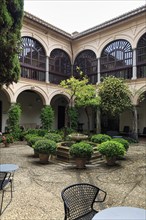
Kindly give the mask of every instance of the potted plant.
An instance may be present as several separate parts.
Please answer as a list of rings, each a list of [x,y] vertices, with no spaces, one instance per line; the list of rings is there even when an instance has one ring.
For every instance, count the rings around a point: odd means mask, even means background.
[[[33,136],[27,136],[29,137],[28,141],[28,145],[33,148],[34,152],[34,157],[39,157],[39,155],[37,151],[34,147],[34,145],[36,141],[44,139],[43,137],[35,135],[31,135]]]
[[[116,160],[118,156],[122,156],[124,155],[126,151],[123,145],[120,143],[113,140],[109,140],[111,141],[107,141],[100,144],[97,148],[100,153],[105,156],[106,160],[108,165],[115,165]]]
[[[2,136],[2,141],[5,146],[5,147],[9,147],[10,143],[14,143],[12,142],[14,141],[12,136],[9,134],[5,135]]]
[[[77,168],[85,168],[85,165],[87,161],[88,160],[90,159],[93,153],[93,149],[92,145],[89,144],[89,143],[82,141],[80,142],[78,142],[71,145],[69,152],[70,154],[75,160]]]
[[[56,142],[55,142],[51,140],[45,139],[41,139],[43,140],[39,140],[35,142],[34,147],[34,148],[39,155],[40,161],[42,163],[48,163],[49,155],[51,154],[55,154],[56,152],[57,146]]]

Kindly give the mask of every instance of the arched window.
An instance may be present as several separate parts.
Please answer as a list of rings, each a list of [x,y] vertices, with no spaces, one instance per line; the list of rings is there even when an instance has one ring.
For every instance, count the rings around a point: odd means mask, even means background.
[[[125,40],[118,40],[108,44],[103,50],[101,54],[101,69],[100,67],[101,73],[101,77],[105,77],[110,75],[114,75],[113,76],[126,79],[130,79],[132,76],[132,59],[133,57],[132,48],[129,42]]]
[[[51,83],[59,84],[61,81],[66,79],[70,77],[71,75],[71,64],[70,59],[67,53],[60,49],[55,49],[51,52],[50,56],[49,65],[49,78]]]
[[[32,38],[28,37],[22,37],[21,52],[19,56],[19,58],[21,66],[21,77],[30,78],[28,79],[33,79],[41,81],[45,81],[46,60],[45,50],[44,49],[40,43],[36,40]]]
[[[146,32],[139,40],[137,46],[137,76],[138,78],[142,78],[146,77]]]
[[[96,54],[91,50],[85,50],[81,52],[80,52],[76,58],[74,62],[74,76],[77,77],[78,77],[78,72],[76,70],[77,67],[80,67],[81,71],[83,71],[84,74],[88,76],[89,80],[90,83],[95,84],[97,81],[97,63]]]

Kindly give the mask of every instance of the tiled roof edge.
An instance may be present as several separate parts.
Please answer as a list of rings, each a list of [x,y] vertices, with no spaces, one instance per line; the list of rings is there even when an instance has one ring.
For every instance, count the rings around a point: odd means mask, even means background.
[[[93,27],[82,32],[78,33],[75,35],[70,34],[67,32],[63,31],[63,30],[58,28],[43,20],[35,16],[30,13],[25,11],[24,13],[24,17],[25,16],[47,27],[71,39],[77,39],[93,32],[97,31],[101,29],[109,26],[116,23],[126,19],[127,18],[131,17],[143,12],[146,12],[146,4],[129,12],[123,14],[117,17],[103,23],[99,25]]]
[[[138,14],[146,11],[146,4],[144,5],[143,6],[133,10],[129,12],[123,14],[117,17],[103,23],[99,25],[93,27],[77,34],[74,36],[71,37],[74,39],[76,39],[91,33],[101,29],[109,26],[116,23],[126,19],[127,18],[131,17]]]
[[[24,11],[24,16],[33,20],[34,21],[38,22],[38,23],[43,25],[61,34],[67,37],[71,38],[71,34],[68,33],[60,29],[55,26],[54,26],[47,22],[35,16],[28,12]]]

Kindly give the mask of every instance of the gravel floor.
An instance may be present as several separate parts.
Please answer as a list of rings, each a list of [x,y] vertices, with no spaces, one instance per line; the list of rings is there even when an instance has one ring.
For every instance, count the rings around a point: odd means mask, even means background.
[[[45,165],[40,164],[38,159],[33,157],[33,149],[28,146],[24,143],[19,143],[11,145],[9,148],[0,147],[0,163],[13,163],[18,165],[19,169],[15,172],[14,183],[15,190],[13,194],[13,199],[11,203],[2,215],[1,220],[63,220],[64,216],[64,212],[63,203],[61,197],[61,192],[63,188],[73,183],[86,182],[94,184],[107,192],[107,198],[105,202],[97,208],[102,209],[107,207],[118,206],[130,206],[144,208],[146,209],[146,142],[143,141],[138,144],[131,145],[124,159],[117,161],[117,165],[113,167],[108,167],[102,159],[93,164],[87,165],[87,169],[80,170],[76,169],[74,165],[51,160],[49,164]],[[6,201],[9,194],[8,192],[5,201]]]

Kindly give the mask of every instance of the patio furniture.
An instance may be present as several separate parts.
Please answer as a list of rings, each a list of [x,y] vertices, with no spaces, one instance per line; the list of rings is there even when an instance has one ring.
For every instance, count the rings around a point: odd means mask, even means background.
[[[16,170],[18,170],[19,166],[15,164],[0,164],[0,172],[6,172],[11,173],[11,177],[13,190],[14,192],[14,175]]]
[[[108,208],[101,211],[94,216],[92,220],[107,220],[105,219],[112,220],[145,220],[146,218],[146,210],[141,208],[129,207],[110,207],[112,208]]]
[[[0,210],[0,214],[1,216],[4,211],[8,206],[11,202],[12,200],[12,182],[11,173],[9,172],[1,172],[0,170],[0,190],[2,193],[1,203]],[[6,189],[7,191],[7,186],[10,185],[11,190],[9,191],[10,193],[10,199],[9,201],[3,210],[2,211],[3,206],[3,202]]]
[[[61,195],[64,202],[64,207],[65,215],[64,220],[73,220],[77,219],[91,220],[93,217],[98,211],[93,208],[94,203],[97,202],[102,202],[105,200],[106,196],[107,193],[104,191],[93,185],[86,183],[77,183],[79,184],[74,184],[67,187],[62,191]]]

